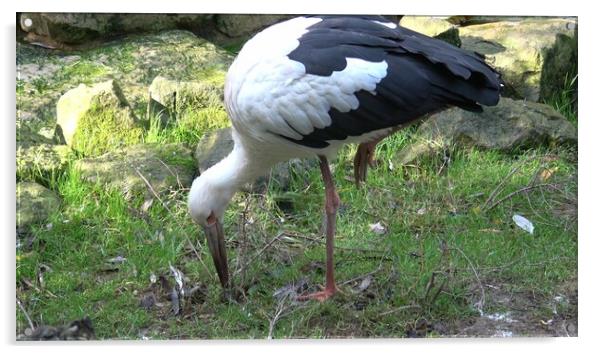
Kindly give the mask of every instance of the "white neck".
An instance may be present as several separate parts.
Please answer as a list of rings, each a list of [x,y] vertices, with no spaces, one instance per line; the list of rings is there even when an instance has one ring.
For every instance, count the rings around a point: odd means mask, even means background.
[[[219,162],[201,174],[192,184],[189,196],[189,206],[192,217],[199,223],[203,224],[212,211],[218,219],[221,219],[230,201],[234,195],[245,183],[253,181],[258,177],[266,173],[275,161],[271,159],[260,156],[253,156],[235,136],[235,142],[234,147],[231,153]]]
[[[235,141],[233,149],[226,157],[205,172],[210,175],[215,185],[225,188],[233,188],[236,190],[240,189],[245,183],[251,182],[266,172],[271,167],[271,163],[267,163],[259,158],[253,158],[248,150],[241,144]]]

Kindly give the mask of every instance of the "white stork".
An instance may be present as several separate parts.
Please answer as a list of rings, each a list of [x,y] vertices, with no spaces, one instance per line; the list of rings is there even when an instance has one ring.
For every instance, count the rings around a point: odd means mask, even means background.
[[[225,244],[221,221],[228,204],[237,190],[246,183],[264,174],[276,163],[294,158],[318,156],[325,188],[326,234],[326,285],[323,291],[301,296],[300,299],[326,300],[336,292],[333,256],[336,212],[339,200],[328,162],[344,144],[360,143],[353,165],[357,183],[365,178],[367,164],[371,161],[375,145],[382,139],[401,127],[427,114],[453,105],[472,111],[482,111],[481,105],[496,105],[499,99],[501,84],[499,74],[485,63],[482,56],[401,27],[378,16],[305,16],[295,18],[269,27],[256,35],[245,44],[228,71],[225,86],[225,104],[233,126],[234,148],[229,155],[194,180],[189,195],[189,210],[194,221],[204,227],[208,243],[222,286],[228,289],[229,281]]]

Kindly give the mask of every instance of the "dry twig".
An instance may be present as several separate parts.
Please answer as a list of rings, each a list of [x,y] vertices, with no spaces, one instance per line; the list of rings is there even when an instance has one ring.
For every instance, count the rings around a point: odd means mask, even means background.
[[[498,205],[506,200],[507,200],[518,194],[527,192],[538,188],[542,188],[547,187],[556,186],[556,184],[548,183],[544,183],[540,184],[537,184],[524,187],[512,192],[500,199],[495,202],[484,211],[488,211],[492,209]]]
[[[459,252],[467,261],[470,267],[474,274],[481,293],[481,297],[479,301],[475,304],[477,308],[477,309],[482,316],[483,312],[483,309],[485,301],[485,293],[484,288],[480,279],[477,271],[472,262],[460,248],[452,247],[454,248],[448,248],[451,250],[455,250]]]
[[[409,309],[416,309],[418,310],[422,308],[421,306],[416,304],[411,304],[413,305],[409,305],[401,306],[397,308],[380,313],[379,316],[383,316],[395,313],[401,311]]]
[[[23,313],[32,331],[36,329],[35,328],[31,319],[21,302],[18,298],[16,298],[16,302],[20,309]]]

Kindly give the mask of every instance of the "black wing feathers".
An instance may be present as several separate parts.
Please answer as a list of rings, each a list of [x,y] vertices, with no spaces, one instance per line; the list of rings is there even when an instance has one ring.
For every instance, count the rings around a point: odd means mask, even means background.
[[[389,28],[376,22],[389,22],[380,16],[319,16],[323,20],[308,28],[308,32],[299,39],[300,45],[287,56],[304,64],[307,74],[326,76],[346,68],[346,58],[358,58],[373,62],[387,61],[387,75],[376,86],[376,95],[362,91],[355,93],[361,105],[357,109],[343,114],[332,107],[329,112],[332,122],[331,126],[315,130],[301,140],[287,139],[303,145],[319,148],[328,146],[328,140],[342,140],[350,136],[358,136],[371,131],[392,127],[407,123],[431,112],[453,105],[472,111],[481,111],[481,105],[496,105],[499,99],[500,89],[500,75],[485,63],[483,56],[401,27]]]

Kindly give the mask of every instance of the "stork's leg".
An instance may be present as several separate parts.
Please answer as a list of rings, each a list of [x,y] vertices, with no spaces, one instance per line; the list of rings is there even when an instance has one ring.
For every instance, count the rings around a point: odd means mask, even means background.
[[[320,167],[325,187],[325,201],[326,223],[326,285],[325,290],[305,295],[299,296],[297,300],[305,300],[314,299],[322,302],[332,296],[336,291],[336,287],[334,273],[334,261],[333,257],[334,249],[334,239],[336,227],[336,213],[339,206],[340,202],[328,163],[327,159],[323,156],[319,156],[320,162]]]
[[[356,186],[359,187],[360,183],[365,182],[367,174],[367,168],[369,164],[373,168],[375,165],[374,158],[374,154],[376,146],[380,141],[380,139],[374,141],[366,143],[362,143],[358,146],[356,154],[354,160],[354,175]]]

